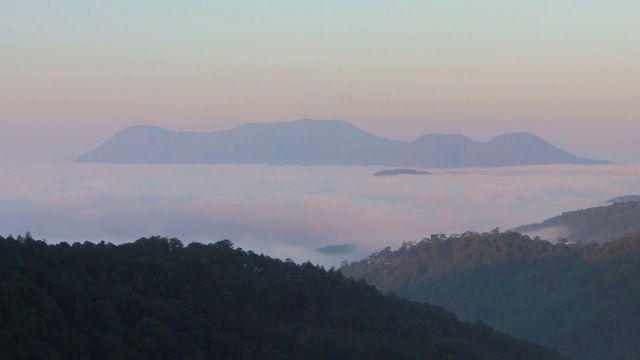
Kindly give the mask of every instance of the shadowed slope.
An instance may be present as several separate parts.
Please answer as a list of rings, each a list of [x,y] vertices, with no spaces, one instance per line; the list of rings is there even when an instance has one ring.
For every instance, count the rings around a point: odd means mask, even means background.
[[[17,239],[0,239],[0,354],[1,359],[284,359],[514,359],[559,359],[564,358],[552,351],[500,333],[481,323],[460,323],[453,314],[438,307],[406,301],[392,295],[385,296],[365,282],[347,279],[335,270],[325,270],[308,262],[300,265],[237,249],[227,239],[214,244],[192,243],[185,247],[179,240],[153,237],[122,245],[85,243],[49,245],[28,235]]]

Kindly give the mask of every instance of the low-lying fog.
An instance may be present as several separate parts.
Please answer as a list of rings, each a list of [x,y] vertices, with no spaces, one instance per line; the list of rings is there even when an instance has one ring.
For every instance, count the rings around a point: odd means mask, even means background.
[[[300,262],[308,260],[327,266],[337,265],[343,260],[359,259],[386,246],[397,247],[404,241],[417,241],[434,233],[459,233],[469,230],[481,232],[499,227],[503,230],[529,223],[538,222],[566,211],[602,205],[605,200],[616,196],[639,193],[640,165],[578,166],[571,165],[515,167],[484,169],[428,169],[433,175],[372,176],[384,167],[313,167],[246,165],[122,165],[59,163],[22,164],[4,163],[0,181],[0,234],[18,236],[29,230],[36,239],[44,238],[49,242],[104,241],[116,243],[130,242],[144,236],[159,235],[179,238],[186,243],[191,241],[210,242],[227,239],[243,249]]]

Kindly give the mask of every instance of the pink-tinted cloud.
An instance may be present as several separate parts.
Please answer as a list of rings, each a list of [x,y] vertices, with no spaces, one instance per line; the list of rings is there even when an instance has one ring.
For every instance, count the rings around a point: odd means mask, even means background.
[[[404,241],[416,241],[435,233],[459,233],[467,230],[488,231],[496,227],[504,229],[540,221],[566,211],[600,205],[607,199],[620,195],[639,193],[640,166],[545,166],[486,169],[430,170],[435,174],[426,176],[373,177],[373,173],[381,169],[370,167],[311,167],[244,165],[189,166],[185,165],[151,165],[31,164],[3,163],[3,174],[0,178],[0,235],[22,234],[30,230],[34,236],[52,241],[100,241],[125,242],[155,234],[178,237],[185,241],[207,242],[228,239],[245,249],[300,261],[308,260],[334,266],[344,259],[356,259],[386,246],[397,247]],[[351,244],[353,252],[344,254],[323,254],[314,250],[325,246]]]

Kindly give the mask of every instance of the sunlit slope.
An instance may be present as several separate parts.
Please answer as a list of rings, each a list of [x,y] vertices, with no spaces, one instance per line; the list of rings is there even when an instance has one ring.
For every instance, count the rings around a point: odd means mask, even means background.
[[[640,309],[638,301],[640,292],[640,233],[629,234],[617,240],[604,244],[592,243],[580,245],[556,244],[511,232],[501,233],[496,230],[489,233],[465,233],[457,237],[436,235],[417,243],[408,243],[393,252],[389,247],[361,261],[351,263],[339,268],[345,275],[358,279],[363,278],[384,291],[394,291],[399,295],[410,299],[439,305],[456,313],[461,319],[471,321],[482,320],[502,331],[550,347],[579,359],[636,359],[640,349]]]

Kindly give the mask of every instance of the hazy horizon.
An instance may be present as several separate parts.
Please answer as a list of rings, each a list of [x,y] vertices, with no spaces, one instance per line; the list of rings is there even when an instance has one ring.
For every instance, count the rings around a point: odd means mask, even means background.
[[[239,123],[227,128],[208,130],[192,130],[171,126],[163,126],[152,123],[139,124],[135,123],[116,129],[111,133],[106,133],[103,138],[98,138],[98,134],[94,132],[93,137],[87,136],[88,139],[73,139],[53,136],[49,139],[45,138],[37,142],[31,142],[28,137],[23,141],[17,141],[16,137],[0,145],[1,150],[0,155],[0,161],[24,160],[31,161],[75,162],[77,157],[93,150],[110,138],[117,132],[130,126],[143,125],[159,126],[172,131],[183,132],[227,131],[239,126],[250,123],[273,123],[282,121],[275,121],[271,122],[253,122]],[[551,138],[556,139],[558,135],[548,137],[527,129],[497,132],[493,135],[483,136],[475,136],[462,132],[449,133],[436,131],[419,133],[404,137],[400,136],[393,137],[371,131],[365,128],[359,127],[363,130],[375,135],[396,140],[411,141],[423,135],[432,134],[460,134],[480,142],[486,142],[498,136],[510,133],[527,132],[539,136],[551,144],[576,156],[600,160],[606,160],[622,164],[635,164],[640,163],[640,155],[636,156],[634,151],[626,151],[625,147],[635,150],[634,142],[622,143],[617,147],[605,149],[600,142],[596,146],[590,145],[581,152],[571,151],[570,146],[573,141],[584,145],[585,141],[580,137],[570,137],[562,139],[566,142],[566,146],[553,141]],[[341,119],[329,119],[346,121],[354,125],[357,124]]]
[[[367,4],[330,0],[317,2],[285,0],[266,1],[50,1],[24,0],[0,2],[0,175],[1,234],[32,232],[35,237],[62,240],[131,240],[156,234],[214,241],[227,237],[239,245],[251,244],[274,255],[315,256],[319,261],[334,262],[312,250],[319,247],[355,243],[353,257],[372,249],[421,239],[433,232],[482,231],[521,225],[581,207],[593,206],[611,197],[637,192],[640,121],[640,3],[625,0],[568,2],[544,1],[510,3],[496,0],[443,2],[387,1],[371,0]],[[462,134],[483,143],[501,134],[527,131],[574,155],[632,165],[470,169],[420,178],[375,179],[369,175],[381,168],[221,166],[122,166],[73,163],[75,158],[94,149],[120,129],[137,124],[155,125],[174,131],[223,131],[248,123],[291,121],[304,118],[344,120],[374,135],[407,141],[429,133]]]
[[[370,1],[366,5],[333,1],[305,2],[286,0],[270,1],[125,2],[25,1],[0,3],[0,44],[3,65],[0,69],[0,159],[49,159],[65,162],[93,149],[122,127],[147,123],[178,131],[222,131],[250,122],[289,121],[302,118],[343,119],[373,134],[407,141],[426,133],[459,133],[483,142],[503,133],[529,131],[574,155],[630,163],[640,162],[637,135],[640,131],[640,82],[631,80],[640,77],[640,3],[627,1],[564,3],[545,1],[509,4],[494,0],[480,3],[467,0],[455,2]]]

